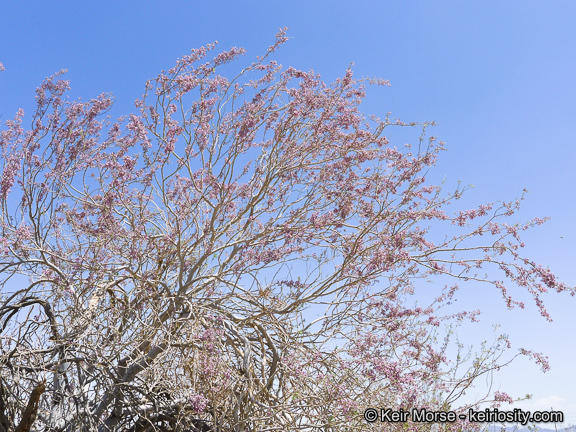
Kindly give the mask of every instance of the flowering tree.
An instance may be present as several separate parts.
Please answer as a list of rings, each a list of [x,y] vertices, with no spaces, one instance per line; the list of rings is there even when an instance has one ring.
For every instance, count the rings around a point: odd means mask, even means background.
[[[25,131],[21,109],[0,134],[2,157],[0,263],[1,267],[0,330],[0,431],[17,424],[20,430],[80,431],[168,431],[365,430],[364,410],[369,407],[459,409],[459,397],[478,377],[502,365],[498,356],[507,339],[482,352],[464,372],[460,360],[450,362],[445,355],[448,339],[438,338],[441,321],[476,317],[474,313],[442,314],[438,309],[455,295],[460,281],[475,281],[499,290],[508,306],[521,305],[506,293],[507,283],[528,289],[544,315],[540,292],[569,290],[551,272],[520,256],[520,231],[542,220],[519,226],[502,222],[517,209],[518,203],[491,204],[449,215],[443,208],[463,192],[446,193],[425,181],[425,172],[434,165],[443,143],[421,139],[417,149],[392,147],[384,134],[387,128],[407,124],[363,116],[357,109],[365,94],[362,81],[353,79],[351,70],[328,86],[315,73],[283,68],[268,58],[286,38],[283,30],[267,54],[229,80],[216,72],[244,52],[236,47],[200,64],[214,45],[195,50],[146,85],[146,93],[136,104],[139,111],[111,124],[105,116],[113,101],[106,94],[86,103],[66,101],[67,82],[58,73],[38,87],[31,129]],[[413,307],[408,294],[421,288],[416,281],[437,277],[454,279],[429,307]],[[423,424],[373,424],[372,430],[423,429]],[[455,235],[434,241],[428,228],[445,226]],[[509,401],[509,395],[488,394],[486,400]],[[453,431],[465,426],[461,422],[444,425]],[[479,269],[490,270],[491,277],[478,275]]]

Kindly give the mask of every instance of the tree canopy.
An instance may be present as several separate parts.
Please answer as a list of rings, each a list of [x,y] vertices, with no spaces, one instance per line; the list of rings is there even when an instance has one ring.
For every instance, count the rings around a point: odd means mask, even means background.
[[[475,379],[501,366],[500,353],[510,345],[505,336],[479,354],[463,372],[464,358],[450,359],[446,354],[450,334],[443,333],[443,324],[477,317],[474,311],[445,315],[440,308],[455,296],[460,283],[471,281],[499,290],[508,307],[524,306],[506,292],[511,284],[529,291],[544,317],[548,314],[539,296],[549,290],[573,292],[547,269],[522,256],[520,232],[544,220],[536,219],[523,225],[506,223],[521,201],[488,203],[471,210],[448,212],[446,206],[461,196],[462,188],[449,193],[425,179],[443,149],[443,143],[426,135],[427,125],[364,116],[359,109],[367,85],[386,85],[384,80],[356,80],[351,69],[329,86],[316,73],[283,67],[270,58],[287,37],[283,29],[267,53],[229,79],[218,73],[224,65],[229,71],[244,51],[235,47],[205,60],[215,44],[194,50],[146,85],[146,92],[136,103],[137,111],[114,122],[106,116],[114,100],[106,93],[86,103],[65,98],[70,85],[59,72],[38,87],[30,129],[23,127],[24,113],[21,109],[0,133],[1,170],[0,263],[0,430],[32,420],[38,431],[173,431],[374,430],[427,429],[431,425],[378,423],[369,425],[363,415],[367,407],[424,408],[431,410],[466,409],[458,400]],[[425,288],[419,281],[453,279],[429,306],[416,307],[409,294]],[[385,134],[390,127],[422,127],[421,139],[413,146],[394,147]],[[507,394],[495,392],[484,399],[496,403],[512,400]],[[429,233],[431,225],[455,234],[439,239]],[[448,430],[478,427],[460,422],[442,425]],[[547,367],[543,356],[522,349],[522,353]]]

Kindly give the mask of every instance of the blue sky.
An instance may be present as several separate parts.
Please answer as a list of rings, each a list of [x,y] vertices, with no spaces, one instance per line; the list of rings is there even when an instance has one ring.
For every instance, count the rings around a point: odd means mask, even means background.
[[[30,112],[33,107],[34,90],[46,77],[63,68],[69,69],[73,98],[90,99],[105,91],[117,97],[113,117],[133,111],[133,101],[142,94],[144,82],[173,65],[175,59],[202,45],[218,40],[221,50],[237,45],[247,49],[247,60],[263,53],[280,27],[288,26],[291,40],[276,56],[281,64],[320,73],[327,82],[337,78],[353,62],[356,76],[378,76],[390,80],[391,88],[371,90],[362,110],[383,116],[388,112],[405,121],[437,121],[433,133],[448,144],[432,177],[453,189],[459,180],[476,186],[462,201],[463,206],[519,197],[524,187],[530,190],[520,215],[523,220],[550,215],[551,221],[525,234],[526,254],[554,271],[569,285],[576,285],[573,262],[576,242],[574,165],[576,158],[574,131],[576,105],[576,2],[570,1],[360,1],[162,1],[21,1],[3,2],[0,12],[0,59],[7,71],[0,73],[0,113],[2,121],[12,118],[18,106]],[[499,323],[515,345],[547,353],[553,370],[543,375],[534,364],[521,360],[494,377],[494,389],[508,390],[511,395],[534,394],[534,400],[521,406],[532,410],[563,409],[569,421],[576,423],[576,370],[574,341],[576,299],[563,294],[546,296],[554,322],[547,323],[531,304],[524,310],[507,311],[496,293],[470,288],[461,294],[460,305],[485,310],[482,324],[461,331],[465,341],[491,337],[490,324]],[[392,143],[399,146],[418,138],[418,130],[413,133],[392,134]]]

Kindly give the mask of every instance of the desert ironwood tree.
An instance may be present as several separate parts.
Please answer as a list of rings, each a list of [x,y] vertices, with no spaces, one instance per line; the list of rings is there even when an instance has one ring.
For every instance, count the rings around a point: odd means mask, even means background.
[[[36,107],[25,127],[22,109],[1,129],[0,234],[0,428],[51,431],[124,431],[427,430],[428,424],[367,423],[363,415],[367,407],[464,409],[458,398],[480,377],[503,365],[500,355],[509,343],[503,336],[467,363],[445,356],[449,340],[443,330],[449,322],[475,318],[475,312],[445,313],[439,309],[457,293],[459,283],[474,281],[478,289],[498,289],[508,306],[522,305],[506,292],[509,285],[527,289],[546,316],[540,293],[568,290],[550,271],[521,256],[519,232],[543,220],[520,225],[506,222],[518,207],[519,202],[486,204],[470,210],[447,212],[446,206],[461,196],[461,187],[450,193],[426,182],[425,174],[434,164],[444,144],[423,134],[414,146],[393,147],[384,133],[391,127],[426,126],[364,116],[359,110],[366,84],[384,85],[383,80],[355,80],[351,69],[329,86],[315,73],[282,67],[270,58],[286,37],[283,29],[267,53],[229,79],[218,73],[245,52],[234,48],[205,61],[213,45],[194,50],[148,84],[135,112],[114,122],[107,115],[113,100],[106,93],[89,102],[71,101],[65,96],[70,84],[59,73],[45,80],[36,93]],[[431,287],[420,282],[437,279],[450,282],[430,305],[416,307],[410,293]],[[489,393],[484,400],[497,403],[511,400],[507,393]],[[459,422],[441,426],[451,431],[474,426]],[[545,358],[526,350],[522,352],[546,367]],[[430,227],[451,233],[447,237],[431,235]]]

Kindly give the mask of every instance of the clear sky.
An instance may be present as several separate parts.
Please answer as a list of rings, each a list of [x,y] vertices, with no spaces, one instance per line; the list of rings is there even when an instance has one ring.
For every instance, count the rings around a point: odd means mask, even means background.
[[[470,207],[486,201],[509,200],[519,197],[524,187],[530,191],[520,214],[523,220],[550,215],[551,221],[525,234],[526,254],[554,271],[566,284],[576,285],[574,266],[576,238],[574,165],[576,161],[575,123],[576,117],[576,1],[485,0],[479,1],[340,1],[188,1],[69,1],[19,1],[0,2],[0,59],[7,71],[0,73],[0,113],[2,121],[12,118],[18,106],[31,113],[35,89],[46,76],[66,67],[74,98],[90,99],[102,92],[113,92],[117,101],[113,116],[132,112],[134,100],[143,93],[143,83],[174,64],[175,59],[195,48],[217,40],[221,49],[237,46],[246,47],[248,60],[263,53],[280,27],[288,26],[291,40],[276,56],[281,64],[320,73],[327,82],[337,78],[353,61],[356,76],[378,76],[390,80],[391,88],[372,90],[362,110],[382,116],[388,112],[405,121],[438,121],[433,133],[448,144],[433,175],[452,189],[459,181],[476,186],[461,203]],[[514,347],[524,347],[547,353],[553,370],[543,375],[535,364],[521,360],[494,376],[494,389],[507,390],[513,397],[532,392],[535,399],[520,406],[530,410],[563,409],[569,422],[576,423],[575,299],[566,295],[550,295],[546,297],[554,322],[546,323],[526,297],[527,309],[507,311],[496,293],[471,287],[460,295],[461,306],[485,310],[481,324],[462,330],[463,342],[491,338],[490,325],[498,322],[511,337]],[[392,143],[401,147],[409,135],[392,136]],[[415,142],[419,131],[414,131],[411,141]]]

